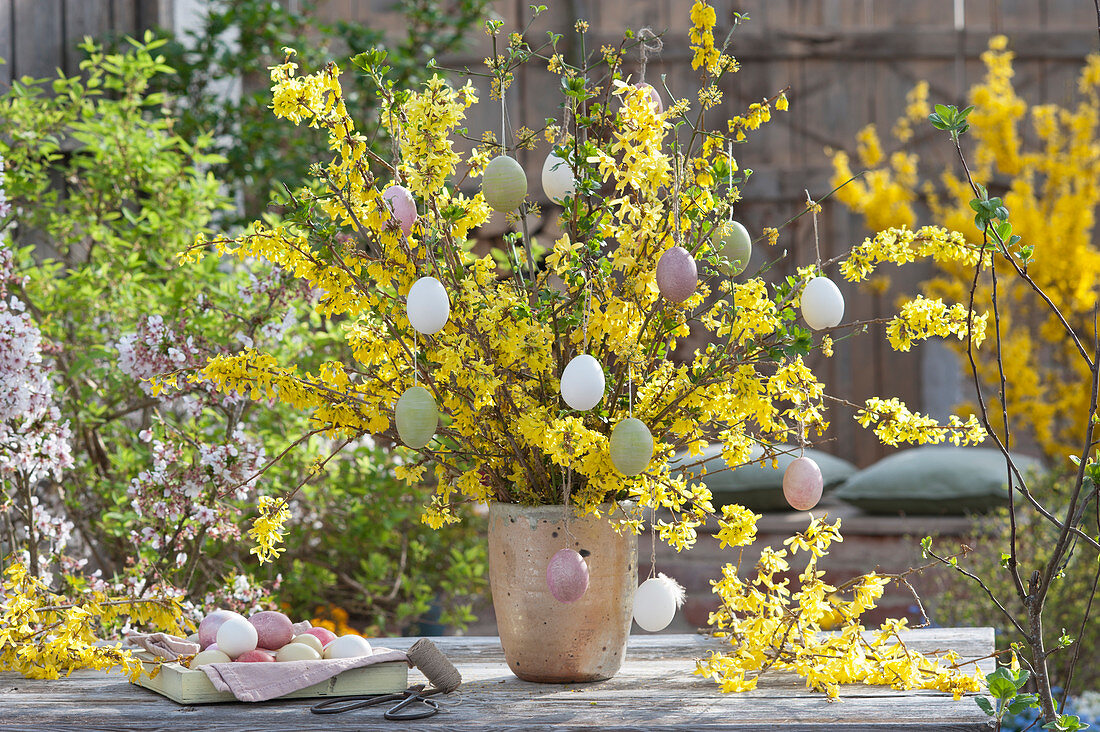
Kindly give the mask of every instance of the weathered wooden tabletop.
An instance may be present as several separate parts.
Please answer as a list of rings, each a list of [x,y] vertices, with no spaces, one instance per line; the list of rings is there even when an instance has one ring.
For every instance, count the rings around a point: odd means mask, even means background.
[[[626,730],[897,730],[987,730],[991,728],[971,697],[953,701],[950,695],[933,692],[898,692],[881,686],[843,686],[840,701],[829,704],[822,695],[809,693],[797,676],[772,675],[754,692],[722,695],[711,681],[692,675],[694,659],[721,647],[721,642],[693,635],[632,636],[623,668],[613,680],[591,684],[547,685],[519,681],[507,669],[497,637],[450,637],[433,639],[463,674],[462,687],[448,696],[436,696],[442,711],[432,718],[413,722],[384,722],[379,706],[326,717],[310,714],[308,701],[182,706],[118,677],[83,671],[57,681],[31,681],[10,673],[0,674],[0,730],[255,730],[265,732],[280,730],[396,729],[409,730],[528,730],[540,728]],[[907,639],[913,648],[925,651],[955,649],[965,658],[984,656],[993,650],[993,631],[987,628],[912,630]],[[399,638],[384,640],[386,647],[407,649],[415,639]],[[416,670],[410,672],[410,684],[424,679]]]

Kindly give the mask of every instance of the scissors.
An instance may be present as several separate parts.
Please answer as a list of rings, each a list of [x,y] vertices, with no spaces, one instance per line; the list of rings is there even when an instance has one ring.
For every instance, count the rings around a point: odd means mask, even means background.
[[[402,692],[379,696],[359,696],[337,697],[320,702],[310,707],[313,714],[336,714],[395,701],[400,702],[384,712],[383,717],[388,720],[395,721],[417,720],[433,716],[439,711],[439,705],[433,700],[426,697],[442,692],[439,688],[431,688],[425,691],[425,684],[416,684]],[[423,708],[401,712],[415,703]]]

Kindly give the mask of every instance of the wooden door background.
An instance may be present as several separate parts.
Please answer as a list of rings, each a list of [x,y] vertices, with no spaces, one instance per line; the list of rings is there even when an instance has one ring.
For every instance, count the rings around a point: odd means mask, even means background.
[[[871,121],[886,132],[905,107],[904,95],[918,79],[929,80],[933,102],[955,102],[984,71],[979,58],[992,34],[1005,33],[1017,56],[1015,83],[1020,94],[1033,102],[1066,102],[1073,98],[1076,74],[1087,54],[1100,48],[1095,7],[1089,0],[714,0],[719,20],[716,36],[723,37],[734,9],[748,14],[752,20],[737,31],[732,48],[743,69],[724,82],[724,103],[707,117],[715,122],[789,86],[790,111],[774,115],[771,123],[735,151],[740,165],[755,170],[737,215],[755,234],[786,219],[804,205],[805,188],[816,198],[828,190],[830,173],[825,147],[854,151],[855,133]],[[159,24],[180,24],[202,4],[196,0],[0,0],[0,55],[9,61],[0,68],[0,83],[25,75],[47,76],[57,67],[73,73],[79,56],[74,45],[85,35],[137,31]],[[919,346],[907,354],[894,354],[878,332],[839,344],[833,358],[814,362],[831,393],[857,403],[872,395],[897,396],[913,407],[941,418],[970,393],[952,354],[937,342]],[[687,44],[691,0],[542,0],[551,10],[532,27],[531,39],[550,30],[568,34],[577,19],[589,20],[588,48],[618,41],[625,27],[666,31],[664,51],[649,63],[648,78],[664,76],[673,93],[694,96],[696,85]],[[559,116],[554,96],[539,92],[557,79],[532,65],[521,72],[507,99],[511,127],[540,128],[545,118]],[[901,294],[912,293],[930,270],[911,266],[891,272],[891,288],[882,295],[844,284],[848,318],[865,319],[891,315]],[[826,450],[864,467],[886,451],[844,411],[834,408]],[[361,22],[399,34],[403,22],[394,0],[320,0],[322,17]],[[819,221],[823,257],[831,257],[866,237],[858,218],[837,203],[826,204]],[[922,157],[922,175],[934,174],[951,160],[943,136],[925,129],[908,146]],[[794,253],[793,261],[776,271],[781,275],[810,260],[813,247],[811,223],[806,216],[784,231],[780,241]],[[446,66],[476,68],[490,52],[487,37],[477,28],[472,29],[468,51],[439,61]],[[529,0],[495,0],[493,8],[511,30],[529,19]],[[471,134],[499,127],[499,111],[483,103],[468,120]],[[520,156],[537,196],[542,194],[537,181],[546,146]],[[493,222],[484,235],[498,236],[504,222]],[[883,137],[885,152],[891,152],[888,136]]]

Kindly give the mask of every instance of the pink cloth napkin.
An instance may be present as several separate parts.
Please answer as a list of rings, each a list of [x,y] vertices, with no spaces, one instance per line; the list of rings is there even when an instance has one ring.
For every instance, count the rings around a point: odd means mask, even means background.
[[[199,644],[165,633],[158,632],[154,633],[132,633],[125,638],[128,643],[139,647],[160,658],[174,660],[182,655],[193,655],[199,652]]]
[[[258,702],[273,699],[326,680],[344,671],[380,663],[396,661],[409,662],[405,652],[374,647],[372,655],[350,658],[268,663],[217,663],[200,666],[217,690],[232,692],[238,700],[244,702]]]

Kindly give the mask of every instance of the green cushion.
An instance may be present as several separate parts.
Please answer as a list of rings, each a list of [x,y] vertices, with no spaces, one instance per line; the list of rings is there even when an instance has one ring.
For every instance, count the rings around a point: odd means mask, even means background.
[[[782,493],[782,478],[787,466],[800,454],[797,447],[778,445],[777,449],[793,453],[777,455],[778,467],[773,469],[771,459],[760,463],[751,463],[729,470],[721,455],[722,445],[718,443],[705,448],[701,455],[691,456],[684,452],[678,453],[670,464],[673,474],[678,474],[680,465],[695,466],[687,468],[687,472],[698,474],[704,465],[708,474],[697,479],[707,484],[713,495],[713,502],[717,510],[727,504],[739,504],[753,511],[791,510]],[[856,472],[856,467],[848,462],[817,450],[807,449],[804,454],[815,461],[821,469],[825,490],[840,483]],[[757,461],[763,454],[763,448],[755,447],[752,458]],[[695,464],[705,460],[702,466]]]
[[[903,451],[887,457],[853,476],[834,492],[835,496],[872,514],[895,514],[952,515],[986,512],[1007,504],[1007,476],[1005,459],[998,449],[943,446],[925,446]],[[1014,455],[1014,461],[1023,475],[1042,467],[1038,461],[1030,457]]]

